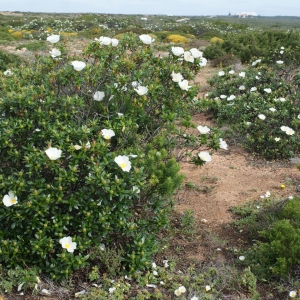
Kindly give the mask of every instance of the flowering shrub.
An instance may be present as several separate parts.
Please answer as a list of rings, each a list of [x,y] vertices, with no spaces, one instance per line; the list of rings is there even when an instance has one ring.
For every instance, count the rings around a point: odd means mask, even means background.
[[[227,122],[233,125],[235,129],[244,137],[245,146],[252,152],[258,153],[267,158],[272,159],[282,157],[290,157],[299,152],[299,142],[300,115],[298,93],[299,88],[297,76],[293,76],[292,64],[288,64],[284,66],[274,63],[272,67],[264,65],[260,59],[254,61],[249,69],[244,72],[235,72],[230,69],[222,70],[223,77],[220,72],[209,82],[214,89],[209,95],[210,100],[208,105],[217,118],[219,122]],[[276,51],[278,57],[281,50]],[[298,66],[294,64],[294,69]]]
[[[189,82],[200,67],[199,53],[193,50],[194,61],[179,60],[170,50],[170,56],[162,59],[154,55],[151,46],[130,33],[119,40],[101,37],[87,46],[83,56],[67,56],[67,50],[58,35],[47,37],[53,48],[47,56],[41,56],[29,67],[21,66],[1,75],[0,90],[1,136],[0,194],[3,198],[0,213],[1,224],[0,237],[0,263],[11,268],[18,266],[33,265],[54,278],[68,277],[73,271],[88,264],[91,251],[103,244],[108,248],[124,248],[123,267],[133,272],[148,265],[151,257],[157,249],[154,233],[168,224],[168,212],[174,191],[180,186],[184,176],[178,174],[179,166],[171,154],[176,133],[174,122],[183,117],[187,119],[190,104],[198,90]],[[198,146],[208,144],[211,149],[220,149],[219,138],[215,133],[212,138],[207,135],[198,139]],[[211,160],[210,155],[204,154],[204,161],[196,154],[193,160],[200,165]],[[172,81],[173,72],[181,74],[182,80]],[[180,136],[184,142],[197,141],[190,136]]]
[[[171,34],[166,37],[166,41],[169,42],[184,44],[188,42],[190,40],[184,36],[177,34]]]

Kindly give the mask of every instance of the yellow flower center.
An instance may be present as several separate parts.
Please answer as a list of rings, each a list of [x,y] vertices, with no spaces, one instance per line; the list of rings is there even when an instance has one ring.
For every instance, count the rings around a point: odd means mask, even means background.
[[[126,166],[126,162],[125,164],[124,162],[120,164],[120,166],[123,170]]]
[[[109,135],[105,135],[105,139],[110,139],[110,136]]]
[[[70,244],[65,244],[65,248],[67,249],[70,248]]]
[[[11,201],[12,204],[16,203],[16,199],[14,198],[12,198]]]

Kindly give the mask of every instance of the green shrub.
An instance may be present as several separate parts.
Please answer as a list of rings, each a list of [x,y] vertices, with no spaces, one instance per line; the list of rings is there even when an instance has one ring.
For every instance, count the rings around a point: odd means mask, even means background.
[[[19,56],[15,55],[3,50],[0,50],[0,71],[5,71],[10,68],[15,66],[19,66],[23,61]],[[1,95],[1,90],[0,93]]]
[[[207,47],[204,54],[206,58],[210,59],[214,59],[218,57],[218,52],[220,55],[227,54],[233,54],[239,58],[244,63],[248,63],[255,57],[267,57],[271,51],[272,52],[276,49],[278,49],[282,46],[295,50],[299,48],[300,44],[300,40],[298,32],[288,31],[290,32],[279,31],[274,31],[268,30],[261,32],[256,32],[241,34],[228,34],[221,38],[225,41],[219,44],[218,48],[214,43]],[[299,51],[295,51],[294,56],[295,60],[299,63],[300,59]]]
[[[243,218],[237,221],[238,227],[248,233],[250,229],[256,227],[256,231],[251,231],[251,237],[258,240],[256,244],[244,252],[247,262],[247,264],[258,278],[265,280],[275,276],[282,278],[292,273],[292,268],[300,263],[299,253],[300,249],[300,210],[299,208],[300,200],[299,196],[294,198],[283,201],[265,201],[262,203],[254,203],[251,209],[247,209],[247,215]],[[241,212],[245,211],[243,207],[240,211],[234,211],[241,216]]]
[[[117,46],[101,45],[95,41],[88,45],[83,57],[67,56],[67,51],[61,42],[55,46],[62,52],[58,58],[37,56],[37,61],[28,67],[13,68],[11,76],[1,76],[0,128],[2,133],[0,137],[0,191],[3,196],[3,208],[0,213],[1,224],[0,237],[0,263],[7,268],[33,266],[55,279],[68,276],[75,270],[87,265],[96,248],[101,244],[117,252],[123,249],[122,268],[132,273],[148,266],[159,246],[154,235],[168,224],[168,212],[171,207],[173,194],[181,185],[184,176],[179,173],[179,165],[172,156],[176,134],[174,122],[183,117],[187,119],[190,104],[197,93],[195,86],[184,91],[171,77],[172,72],[179,72],[189,81],[199,69],[198,58],[193,64],[185,61],[179,63],[174,55],[162,59],[156,56],[149,45],[145,45],[133,35],[124,35]],[[219,137],[215,134],[198,138],[198,146],[207,144],[214,149],[219,149]],[[79,72],[73,69],[80,60],[84,67]],[[187,144],[193,137],[179,135]],[[193,160],[198,164],[206,163],[196,156]]]
[[[44,41],[33,41],[28,43],[19,45],[16,49],[20,49],[25,48],[30,51],[43,51],[48,50],[48,43],[47,43]]]

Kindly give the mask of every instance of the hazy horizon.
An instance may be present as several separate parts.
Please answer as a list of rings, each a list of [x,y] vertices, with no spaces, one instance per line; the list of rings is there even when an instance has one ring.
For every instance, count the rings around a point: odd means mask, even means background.
[[[224,16],[229,14],[234,15],[244,12],[254,12],[261,16],[267,17],[273,16],[300,17],[300,0],[288,0],[284,2],[277,0],[252,0],[250,4],[248,0],[233,0],[229,1],[219,0],[206,1],[202,0],[130,0],[123,1],[119,0],[102,1],[96,0],[55,0],[41,3],[41,0],[1,0],[0,10],[3,12],[7,11],[16,12],[49,13],[89,13],[112,14],[143,15],[163,15],[186,16],[212,16],[220,15]]]

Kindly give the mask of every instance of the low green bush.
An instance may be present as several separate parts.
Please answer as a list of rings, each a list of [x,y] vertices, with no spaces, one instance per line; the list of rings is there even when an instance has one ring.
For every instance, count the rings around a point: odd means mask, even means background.
[[[251,233],[252,238],[258,239],[256,244],[245,251],[245,262],[260,280],[268,280],[272,277],[283,278],[289,275],[293,276],[292,268],[300,263],[299,255],[300,247],[300,212],[299,208],[300,198],[295,196],[295,198],[279,202],[270,201],[268,205],[256,203],[245,218],[238,221],[239,227],[248,232],[250,223],[256,223],[256,227],[257,231]],[[260,209],[254,208],[259,206]]]
[[[30,51],[44,51],[49,49],[48,45],[49,44],[44,41],[35,41],[31,42],[19,45],[16,49],[20,49],[25,48]]]
[[[21,63],[24,63],[24,61],[18,56],[14,54],[12,54],[4,50],[0,50],[0,71],[5,71],[10,68],[13,67],[20,66]],[[0,93],[1,95],[1,90]]]

